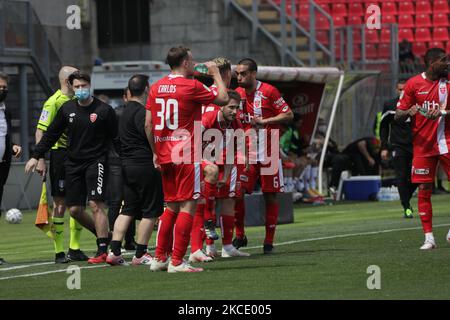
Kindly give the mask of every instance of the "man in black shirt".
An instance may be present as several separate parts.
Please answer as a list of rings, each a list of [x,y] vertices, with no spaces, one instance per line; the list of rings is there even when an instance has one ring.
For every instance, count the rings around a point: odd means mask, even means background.
[[[413,152],[411,122],[410,117],[401,122],[393,120],[399,98],[397,98],[386,101],[383,107],[380,129],[381,151],[381,159],[385,161],[389,160],[389,151],[392,155],[392,164],[395,170],[398,189],[401,203],[404,209],[404,218],[412,218],[412,208],[410,204],[410,200],[417,186],[411,182],[411,173]],[[406,81],[400,81],[397,85],[397,91],[399,97],[404,89]]]
[[[350,158],[352,165],[352,174],[356,176],[359,175],[379,175],[379,162],[378,148],[376,138],[372,137],[366,137],[357,140],[351,143],[343,150],[343,154],[348,155]]]
[[[93,97],[90,92],[90,75],[80,72],[75,72],[69,76],[69,83],[73,88],[77,99],[66,102],[61,108],[33,152],[31,158],[26,164],[25,171],[27,173],[35,170],[39,159],[48,151],[66,130],[68,138],[67,158],[65,162],[66,178],[66,204],[69,208],[70,215],[87,228],[90,217],[84,211],[87,198],[94,217],[98,249],[96,256],[89,259],[88,264],[102,263],[106,261],[108,241],[108,221],[105,211],[104,199],[107,171],[107,164],[106,159],[111,140],[117,140],[117,122],[115,113],[112,107]],[[118,146],[118,140],[114,145]]]
[[[128,227],[134,218],[141,219],[139,226],[136,253],[132,261],[132,265],[150,265],[153,259],[151,255],[147,253],[147,246],[153,230],[156,220],[163,212],[163,201],[162,180],[160,172],[153,166],[153,155],[144,126],[146,113],[145,102],[149,90],[148,77],[144,75],[134,75],[129,81],[127,103],[119,122],[119,133],[121,148],[122,169],[124,186],[124,202],[119,216],[115,221],[113,239],[111,243],[111,252],[108,256],[107,263],[114,265],[127,265],[121,254],[121,243]]]

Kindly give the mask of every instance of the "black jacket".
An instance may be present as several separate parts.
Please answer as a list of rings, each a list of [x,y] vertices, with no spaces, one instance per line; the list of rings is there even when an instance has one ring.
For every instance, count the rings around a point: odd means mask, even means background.
[[[5,153],[1,162],[0,163],[0,184],[3,185],[5,184],[8,177],[9,170],[11,162],[13,151],[12,149],[15,144],[12,142],[11,137],[12,126],[11,125],[11,115],[7,108],[6,110],[5,108],[5,116],[7,123],[7,134],[5,138]]]

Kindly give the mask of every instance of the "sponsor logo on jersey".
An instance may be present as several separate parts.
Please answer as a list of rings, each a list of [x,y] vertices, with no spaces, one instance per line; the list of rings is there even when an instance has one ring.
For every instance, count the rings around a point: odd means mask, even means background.
[[[434,101],[424,101],[422,105],[418,107],[421,107],[429,110],[433,110],[440,109],[440,104]]]
[[[91,115],[90,113],[90,119],[91,123],[94,123],[97,119],[98,117],[96,113],[92,113]]]
[[[418,169],[414,169],[414,173],[417,175],[428,175],[430,171],[428,168],[420,168]]]

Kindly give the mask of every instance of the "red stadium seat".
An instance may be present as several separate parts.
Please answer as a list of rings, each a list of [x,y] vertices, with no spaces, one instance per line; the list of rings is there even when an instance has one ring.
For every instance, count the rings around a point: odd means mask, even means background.
[[[320,7],[329,14],[331,13],[330,7],[328,3],[322,3],[318,5],[320,6]]]
[[[359,45],[355,45],[353,49],[353,59],[356,60],[360,60],[361,58],[361,46]],[[366,57],[367,59],[367,56]]]
[[[361,16],[350,16],[348,19],[348,25],[359,25],[364,24],[364,22]]]
[[[358,44],[362,42],[362,36],[360,28],[354,28],[353,31],[353,43]]]
[[[443,43],[444,42],[438,41],[431,41],[428,46],[430,47],[428,48],[440,48],[445,49],[445,47]]]
[[[316,33],[316,37],[319,42],[325,45],[328,45],[329,43],[329,32],[324,30],[317,30]]]
[[[432,26],[432,22],[429,14],[419,14],[417,15],[416,16],[416,27],[430,27]]]
[[[423,57],[425,54],[427,50],[427,46],[426,43],[422,42],[414,42],[412,48],[414,56],[415,55],[419,57]]]
[[[299,24],[303,27],[307,29],[309,29],[310,22],[309,17],[310,16],[299,16],[298,21]]]
[[[447,53],[450,52],[450,42],[449,40],[446,44],[446,51]]]
[[[433,41],[449,41],[448,28],[438,27],[439,28],[434,28],[433,33]]]
[[[384,2],[382,3],[382,7],[381,14],[383,15],[388,14],[393,15],[397,15],[398,11],[397,10],[397,6],[395,2]]]
[[[395,15],[388,14],[384,15],[384,13],[381,17],[382,23],[397,23],[397,20]]]
[[[413,28],[415,27],[414,22],[412,15],[408,14],[401,14],[400,16],[399,14],[398,20],[399,28]]]
[[[389,28],[382,28],[381,31],[380,42],[383,43],[390,43],[391,41],[391,29]]]
[[[367,43],[375,43],[373,44],[379,43],[380,39],[378,34],[378,30],[374,29],[365,29],[366,44]]]
[[[319,30],[329,30],[330,26],[329,20],[325,17],[322,15],[318,15],[316,19],[316,29]],[[309,26],[309,19],[307,25]]]
[[[348,15],[347,10],[347,8],[345,4],[342,3],[332,4],[332,12],[333,16],[341,16],[345,17]]]
[[[432,12],[432,8],[430,2],[426,0],[416,1],[416,13],[419,14],[431,14]]]
[[[391,47],[390,45],[386,43],[381,43],[383,44],[379,44],[378,51],[378,57],[381,59],[390,59],[391,57]]]
[[[447,27],[449,26],[448,19],[448,14],[446,13],[435,13],[433,17],[433,26],[436,27]]]
[[[433,7],[433,12],[436,13],[447,13],[449,12],[448,1],[446,0],[436,0],[432,2],[434,3]]]
[[[353,2],[349,4],[349,8],[348,13],[349,15],[364,16],[365,12],[364,13],[363,6],[359,3]]]
[[[399,39],[397,40],[401,41],[405,39],[411,42],[414,42],[415,40],[414,35],[412,29],[399,29]]]
[[[377,59],[378,55],[378,53],[375,44],[366,44],[365,48],[366,58],[367,59],[372,60]]]
[[[402,14],[414,14],[416,13],[414,7],[413,2],[411,1],[402,1],[398,3],[400,4],[399,5],[398,12]]]
[[[428,28],[417,28],[415,33],[415,37],[416,41],[420,41],[427,42],[431,41],[431,36],[430,29]]]
[[[307,3],[301,3],[299,7],[299,11],[298,15],[301,17],[309,17],[309,4]]]
[[[346,19],[344,17],[338,16],[333,16],[334,26],[335,27],[343,27],[347,25],[346,23]]]

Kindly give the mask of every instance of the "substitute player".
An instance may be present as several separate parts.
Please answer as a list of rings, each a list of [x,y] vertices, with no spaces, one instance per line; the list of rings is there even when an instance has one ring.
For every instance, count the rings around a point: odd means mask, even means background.
[[[134,75],[128,82],[127,102],[119,121],[119,134],[121,145],[121,158],[124,187],[124,196],[123,205],[115,222],[113,238],[111,242],[111,251],[106,261],[111,265],[127,265],[121,254],[121,244],[130,223],[134,222],[135,217],[141,221],[139,225],[136,253],[132,260],[132,265],[150,265],[153,257],[146,251],[156,220],[163,213],[163,196],[161,174],[153,165],[153,156],[144,127],[145,117],[145,102],[149,90],[148,75]]]
[[[50,153],[50,173],[51,193],[53,200],[53,208],[52,217],[55,230],[54,238],[55,256],[55,263],[65,263],[69,261],[85,261],[89,259],[80,249],[80,241],[82,226],[74,219],[70,216],[70,240],[69,249],[66,257],[64,250],[64,215],[66,210],[65,197],[65,173],[64,164],[67,154],[67,136],[64,132],[59,140],[52,146]],[[60,89],[55,92],[44,104],[35,134],[36,144],[40,142],[44,133],[53,121],[59,109],[64,103],[73,99],[74,94],[73,90],[68,81],[68,76],[79,69],[69,66],[65,66],[60,69],[59,74]],[[46,175],[46,166],[45,159],[41,157],[37,166],[36,171],[42,175]],[[93,219],[89,220],[89,228],[95,235],[95,227]]]
[[[70,84],[74,89],[76,100],[71,100],[62,105],[52,123],[44,134],[41,140],[36,146],[31,158],[25,166],[25,172],[28,173],[35,170],[39,159],[55,144],[64,132],[67,132],[68,141],[67,158],[65,162],[66,194],[65,200],[71,214],[82,226],[89,227],[92,217],[85,212],[87,198],[94,217],[98,250],[96,256],[89,259],[88,263],[101,263],[106,262],[109,230],[104,201],[107,172],[107,166],[106,159],[108,150],[112,139],[117,146],[117,121],[115,113],[111,106],[107,105],[91,95],[91,86],[90,75],[82,72],[74,72],[68,78]]]
[[[257,178],[260,177],[265,203],[266,215],[265,219],[266,231],[263,248],[264,255],[272,252],[273,248],[273,242],[279,211],[279,206],[276,193],[283,192],[284,186],[281,162],[279,154],[279,147],[271,149],[271,138],[272,134],[280,130],[282,124],[293,120],[293,113],[276,88],[269,84],[256,80],[257,70],[257,65],[255,61],[249,58],[245,58],[238,63],[235,70],[237,77],[239,87],[236,91],[241,95],[243,109],[242,120],[245,130],[257,129],[265,129],[267,133],[265,141],[258,141],[258,148],[257,163],[251,164],[249,170],[243,174],[242,186],[248,194],[253,191]],[[236,248],[245,246],[247,241],[245,236],[244,227],[245,208],[243,196],[236,204],[236,238],[233,242]],[[276,165],[276,172],[272,174],[260,174],[272,165]],[[264,163],[266,156],[273,159],[278,163]]]
[[[212,62],[205,63],[217,86],[217,91],[210,89],[192,77],[194,73],[194,64],[190,50],[184,47],[175,47],[170,49],[167,55],[167,62],[171,69],[171,73],[152,85],[146,107],[146,127],[151,129],[153,135],[150,139],[154,154],[154,163],[161,168],[164,195],[167,207],[159,221],[155,257],[150,268],[154,271],[166,270],[171,273],[180,272],[198,272],[204,270],[200,268],[194,268],[184,261],[183,258],[190,240],[190,235],[194,214],[196,210],[197,200],[200,196],[201,172],[200,168],[201,154],[201,106],[213,103],[224,106],[228,101],[227,91],[216,65]],[[173,249],[170,264],[168,258],[169,249],[172,240],[173,233]]]
[[[448,69],[449,61],[446,52],[439,48],[430,48],[425,55],[425,61],[426,71],[408,80],[398,103],[395,117],[396,121],[403,121],[411,116],[412,121],[413,143],[412,178],[412,183],[419,183],[418,200],[418,210],[426,240],[420,249],[427,250],[435,248],[436,244],[432,230],[432,205],[431,201],[432,189],[435,178],[437,165],[439,161],[450,178],[450,124],[448,112],[449,108],[448,94],[450,86],[448,80]],[[450,241],[450,230],[447,236],[447,241]]]

